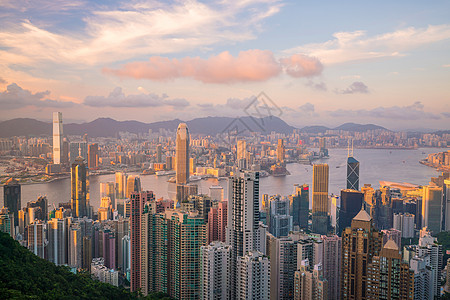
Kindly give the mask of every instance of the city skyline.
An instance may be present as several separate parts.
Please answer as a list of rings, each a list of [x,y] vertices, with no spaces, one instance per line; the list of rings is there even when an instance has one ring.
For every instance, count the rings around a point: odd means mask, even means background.
[[[271,133],[267,135],[255,133],[253,137],[234,137],[228,141],[212,136],[190,138],[186,123],[180,123],[175,139],[174,132],[163,130],[140,137],[123,131],[117,138],[101,138],[82,135],[83,142],[68,142],[65,138],[60,165],[53,164],[54,148],[47,143],[53,136],[34,138],[16,137],[2,140],[2,159],[15,168],[4,168],[10,172],[18,170],[16,181],[11,173],[4,186],[4,207],[0,211],[0,231],[7,233],[35,255],[58,265],[68,265],[75,274],[82,270],[103,282],[147,295],[162,293],[176,299],[328,299],[379,299],[378,295],[406,299],[432,299],[440,294],[444,254],[450,247],[450,243],[438,244],[449,235],[448,201],[450,153],[447,149],[450,135],[444,134],[441,141],[434,133],[413,138],[415,145],[437,145],[446,151],[430,154],[421,161],[414,160],[422,169],[431,167],[440,173],[423,186],[404,182],[408,173],[404,168],[397,175],[401,182],[382,181],[374,188],[365,180],[360,192],[352,177],[353,189],[344,189],[349,183],[349,169],[341,168],[340,197],[330,192],[330,184],[337,179],[335,170],[348,164],[353,152],[343,150],[336,166],[335,151],[328,151],[328,146],[348,143],[348,137],[343,134],[311,137],[294,131],[289,134]],[[46,180],[30,188],[36,192],[40,185],[50,184],[55,192],[58,184],[70,188],[71,202],[65,202],[63,192],[58,192],[57,206],[50,197],[42,196],[33,202],[22,176],[42,178],[36,167],[29,163],[29,171],[22,172],[20,166],[22,159],[46,162]],[[361,160],[362,171],[376,172],[388,178],[387,161],[409,159],[404,155],[418,150],[424,156],[426,148],[412,150],[403,147],[403,153],[395,159],[389,149],[382,155],[383,163],[378,163],[372,149],[358,149],[355,157]],[[395,144],[405,146],[411,142],[405,133],[395,133]],[[359,134],[367,142],[373,141],[373,129]],[[294,183],[287,178],[291,173],[277,170],[289,162]],[[307,177],[298,175],[296,168],[308,171]],[[100,193],[91,194],[90,186],[100,188]],[[314,146],[319,152],[309,151],[307,146]],[[382,172],[374,169],[375,165],[383,166]],[[175,184],[177,194],[170,193]],[[363,159],[366,150],[370,160]],[[100,208],[93,204],[100,199]]]
[[[222,0],[105,0],[4,0],[0,2],[0,182],[4,190],[0,197],[0,245],[5,277],[0,293],[7,297],[55,298],[74,297],[132,299],[150,298],[191,299],[317,300],[350,299],[450,299],[450,61],[450,1],[366,1]]]
[[[3,108],[0,121],[16,117],[34,117],[45,120],[50,111],[62,111],[66,122],[90,121],[99,116],[153,122],[177,117],[183,119],[211,116],[240,116],[253,97],[264,91],[282,111],[282,119],[294,126],[319,125],[336,126],[345,122],[373,123],[396,130],[420,128],[447,129],[450,115],[449,94],[445,86],[450,70],[450,26],[446,12],[450,4],[442,1],[427,3],[416,1],[406,3],[349,3],[345,5],[328,2],[324,5],[286,1],[251,1],[236,3],[227,1],[203,3],[198,1],[167,3],[143,1],[128,3],[118,1],[102,4],[79,1],[70,3],[41,0],[26,4],[8,1],[2,3],[0,39],[0,102]]]

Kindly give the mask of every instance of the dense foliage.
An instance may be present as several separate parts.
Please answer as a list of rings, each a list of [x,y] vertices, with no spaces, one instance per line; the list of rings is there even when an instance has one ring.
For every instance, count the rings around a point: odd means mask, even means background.
[[[57,266],[52,263],[38,257],[15,241],[7,234],[0,232],[0,299],[135,299],[139,298],[137,294],[128,292],[127,290],[104,283],[92,279],[88,273],[84,273],[75,275],[66,267],[62,266]],[[147,299],[170,299],[161,294],[155,294],[147,297]]]

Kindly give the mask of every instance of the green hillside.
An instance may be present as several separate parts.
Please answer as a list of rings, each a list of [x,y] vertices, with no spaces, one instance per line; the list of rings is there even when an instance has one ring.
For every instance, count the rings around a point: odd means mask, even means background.
[[[7,234],[0,232],[0,299],[137,299],[138,297],[135,293],[131,293],[124,289],[117,287],[91,279],[89,274],[72,274],[67,267],[61,266],[56,266],[52,263],[38,257],[33,254],[14,240]],[[146,299],[165,299],[160,295],[153,295]]]

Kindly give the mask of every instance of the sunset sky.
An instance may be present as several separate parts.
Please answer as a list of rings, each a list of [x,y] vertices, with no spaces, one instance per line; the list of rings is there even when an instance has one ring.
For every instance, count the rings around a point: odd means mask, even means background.
[[[149,122],[179,118],[185,120],[207,116],[241,116],[252,97],[264,92],[282,111],[281,118],[293,126],[321,125],[336,126],[346,122],[373,123],[393,129],[450,129],[450,1],[292,1],[251,0],[241,1],[126,1],[0,0],[0,120],[27,117],[50,121],[52,111],[61,111],[65,122],[85,122],[101,117]]]

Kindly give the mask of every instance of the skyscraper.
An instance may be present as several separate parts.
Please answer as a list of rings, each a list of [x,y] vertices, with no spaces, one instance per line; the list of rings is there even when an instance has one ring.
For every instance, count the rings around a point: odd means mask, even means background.
[[[443,263],[443,246],[437,242],[437,238],[431,236],[431,232],[424,228],[420,232],[419,244],[416,248],[415,251],[416,256],[420,257],[425,259],[428,266],[431,267],[432,273],[431,283],[430,286],[433,291],[434,297],[439,296],[440,292],[440,279]]]
[[[228,201],[220,201],[218,205],[218,240],[224,242],[226,242],[226,235],[227,219],[228,221],[227,214],[227,207]]]
[[[244,140],[238,140],[237,143],[237,161],[242,160],[240,159],[245,159],[247,155],[246,154],[246,141]]]
[[[64,219],[58,219],[54,218],[49,220],[47,224],[48,225],[47,234],[48,245],[47,246],[48,260],[56,264],[56,265],[60,265],[67,264],[67,257],[66,242],[67,244],[66,238],[67,232],[66,223]]]
[[[116,172],[115,175],[115,180],[116,198],[119,199],[123,199],[125,196],[126,187],[127,179],[127,174],[122,172]]]
[[[162,147],[159,143],[159,145],[157,145],[156,150],[156,162],[158,163],[162,163]]]
[[[328,195],[329,173],[329,166],[326,164],[317,164],[313,166],[312,203],[312,232],[320,234],[327,234],[329,225],[328,206]]]
[[[138,291],[141,287],[141,249],[142,245],[141,240],[141,219],[145,203],[147,199],[147,193],[142,193],[134,192],[130,194],[131,198],[130,227],[131,258],[130,275],[130,291]]]
[[[237,285],[236,278],[238,277],[236,266],[238,258],[253,250],[264,250],[265,242],[265,233],[261,232],[259,225],[260,216],[259,213],[259,173],[247,171],[234,176],[229,179],[227,214],[227,244],[232,246],[232,279],[231,283],[232,299],[239,298],[237,294]]]
[[[302,260],[299,270],[295,272],[294,287],[294,300],[307,300],[311,299],[320,300],[328,300],[328,281],[324,278],[323,273],[322,264],[316,264],[312,269],[308,260]]]
[[[36,255],[40,257],[41,258],[45,258],[45,225],[46,224],[41,221],[36,221],[29,225],[28,226],[28,240],[27,238],[28,245],[28,249]]]
[[[209,244],[214,241],[218,241],[218,209],[217,205],[213,205],[210,209],[208,213],[208,220],[207,227],[208,225],[207,236],[208,234],[207,240],[207,244]]]
[[[11,178],[6,181],[6,182],[3,188],[4,188],[4,205],[14,217],[14,228],[19,225],[19,223],[18,212],[21,207],[21,186],[18,182],[18,181],[12,178]]]
[[[105,183],[100,183],[100,196],[101,198],[105,197],[109,197],[111,201],[111,205],[113,209],[116,209],[115,202],[115,186],[114,182],[107,182]]]
[[[379,227],[378,224],[378,216],[377,209],[378,211],[377,199],[375,196],[375,189],[370,185],[372,184],[364,184],[360,191],[364,193],[364,207],[367,213],[371,216],[372,220],[377,228]]]
[[[88,144],[88,165],[89,169],[94,169],[98,167],[98,160],[99,156],[98,149],[98,143]]]
[[[443,190],[441,187],[428,185],[423,187],[422,207],[422,226],[428,228],[433,234],[437,234],[441,231],[442,225],[442,218],[443,204],[442,202]]]
[[[190,175],[189,172],[190,170],[189,165],[190,161],[189,156],[189,151],[190,137],[188,129],[186,123],[180,123],[177,130],[176,141],[176,184],[184,184],[188,183]]]
[[[168,210],[164,213],[168,223],[168,260],[168,292],[170,296],[176,299],[198,299],[200,296],[200,271],[200,247],[206,245],[206,226],[203,218],[193,213],[186,213],[173,210]]]
[[[62,155],[63,135],[63,128],[62,113],[60,112],[53,112],[53,163],[56,164],[61,164],[62,160]]]
[[[278,195],[271,197],[269,204],[269,213],[268,217],[270,221],[269,224],[269,232],[276,237],[288,236],[289,232],[292,231],[292,217],[289,212],[289,202],[287,198],[282,198]]]
[[[267,241],[268,246],[267,249],[267,255],[270,261],[270,299],[279,300],[283,300],[292,299],[294,295],[294,275],[297,268],[297,248],[298,241],[297,241],[290,237],[277,238],[270,234],[268,234]]]
[[[371,299],[375,300],[382,299],[414,299],[414,271],[410,270],[408,263],[403,262],[399,249],[394,240],[390,239],[383,247],[379,256],[374,256],[369,264],[367,278],[368,276],[368,288],[367,299]]]
[[[284,140],[282,139],[278,139],[277,150],[277,161],[280,162],[284,162],[285,158],[285,149]]]
[[[12,237],[14,238],[14,227],[12,221],[12,214],[10,214],[7,208],[3,207],[4,208],[0,209],[0,231],[8,234]]]
[[[336,235],[330,235],[328,236],[322,236],[321,238],[323,242],[323,276],[327,279],[328,283],[328,299],[339,299],[340,291],[340,283],[341,261],[341,243],[342,239]]]
[[[88,173],[83,157],[77,157],[71,167],[71,201],[72,217],[81,217],[88,216],[89,212],[89,183],[87,177]]]
[[[352,142],[351,153],[350,151],[350,147],[348,152],[347,167],[347,189],[358,190],[359,190],[359,161],[356,160],[353,156],[353,140]]]
[[[368,267],[373,257],[379,255],[382,247],[382,234],[374,228],[371,218],[365,210],[361,210],[353,219],[350,227],[345,228],[342,234],[341,285],[341,295],[340,299],[368,299],[369,295],[368,290]]]
[[[141,184],[139,176],[135,175],[130,175],[127,177],[126,190],[126,198],[130,199],[132,193],[137,193],[141,192]]]
[[[359,213],[362,207],[364,195],[363,193],[356,190],[344,189],[346,190],[341,190],[340,206],[339,215],[338,228],[336,232],[340,237],[342,232],[346,228],[351,226],[352,219]]]
[[[202,246],[200,250],[200,281],[201,285],[200,290],[201,290],[200,299],[204,300],[225,299],[229,299],[230,288],[231,255],[231,246],[225,244],[221,242],[214,242],[207,246]]]
[[[295,186],[294,194],[290,198],[291,203],[290,204],[290,212],[293,217],[293,226],[299,226],[300,229],[308,229],[309,202],[309,187],[306,183],[300,186],[296,185]]]
[[[270,264],[269,259],[260,252],[256,251],[252,251],[243,256],[239,257],[237,263],[237,284],[236,288],[233,292],[237,292],[237,299],[256,300],[270,300]]]

